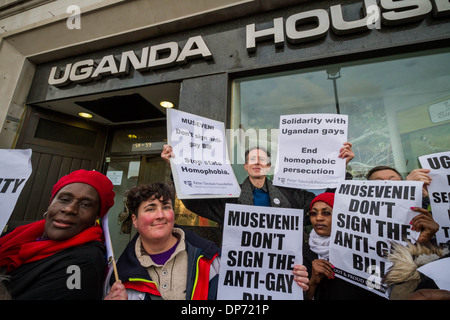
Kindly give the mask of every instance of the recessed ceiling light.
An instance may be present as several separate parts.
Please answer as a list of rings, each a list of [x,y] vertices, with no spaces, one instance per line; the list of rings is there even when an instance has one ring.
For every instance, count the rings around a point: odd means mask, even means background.
[[[78,115],[84,118],[88,118],[88,119],[93,117],[93,115],[88,113],[83,112],[79,112],[81,113],[78,113]]]
[[[171,108],[175,105],[169,101],[161,101],[160,104],[162,107],[167,108]]]

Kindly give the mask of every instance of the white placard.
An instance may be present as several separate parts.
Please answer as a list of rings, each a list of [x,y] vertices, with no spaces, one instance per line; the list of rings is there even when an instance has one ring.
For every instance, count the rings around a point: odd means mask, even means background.
[[[348,115],[330,114],[297,114],[295,115],[284,115],[280,117],[279,138],[278,144],[279,148],[274,177],[274,185],[296,188],[312,189],[335,188],[339,183],[345,179],[346,159],[339,159],[339,151],[347,139]]]
[[[448,100],[441,101],[437,103],[435,103],[429,106],[429,110],[430,118],[433,123],[438,123],[450,120],[450,99],[446,99]]]
[[[427,188],[429,195],[433,218],[439,225],[439,229],[436,234],[437,242],[441,244],[448,242],[450,239],[450,151],[444,152],[422,156],[418,158],[422,168],[430,169],[429,174],[432,180],[430,184]]]
[[[240,193],[240,187],[238,183],[229,161],[227,147],[224,124],[221,122],[173,109],[169,109],[167,115],[168,143],[172,146],[175,157],[171,158],[171,167],[178,199],[201,198],[216,198],[239,197]]]
[[[336,276],[356,285],[371,291],[388,299],[387,287],[380,281],[391,265],[384,255],[389,251],[392,243],[396,242],[406,245],[406,239],[414,243],[419,236],[418,232],[411,230],[410,220],[419,213],[411,210],[411,207],[420,207],[422,202],[422,183],[415,181],[372,181],[347,181],[337,187],[333,210],[332,228],[329,260],[335,267],[334,271]]]
[[[32,171],[31,159],[32,151],[31,149],[0,149],[0,209],[1,207],[0,216],[0,235],[5,227],[13,211],[20,194],[28,179]]]
[[[303,210],[271,207],[226,204],[223,234],[221,264],[219,277],[218,300],[303,300],[303,291],[294,280],[293,269],[294,265],[302,263],[303,221]]]
[[[417,269],[417,270],[433,280],[440,289],[446,290],[450,290],[450,279],[449,275],[450,265],[450,257],[445,257],[447,258],[442,258],[432,262],[428,263],[421,267]]]
[[[123,171],[107,171],[107,172],[106,176],[110,179],[113,185],[121,185],[122,181],[123,173]]]

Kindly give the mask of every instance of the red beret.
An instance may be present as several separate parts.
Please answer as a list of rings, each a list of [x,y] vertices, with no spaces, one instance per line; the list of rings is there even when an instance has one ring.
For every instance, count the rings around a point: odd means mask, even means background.
[[[60,189],[69,184],[74,183],[84,183],[90,185],[95,188],[99,195],[101,205],[100,208],[99,216],[103,217],[114,204],[114,198],[115,194],[113,190],[113,185],[109,178],[99,172],[95,171],[89,171],[81,169],[82,170],[77,170],[67,175],[62,177],[53,187],[50,202],[51,202]]]
[[[310,207],[310,211],[312,208],[314,203],[318,201],[322,201],[326,203],[333,208],[334,202],[335,193],[326,192],[316,196],[312,201]]]

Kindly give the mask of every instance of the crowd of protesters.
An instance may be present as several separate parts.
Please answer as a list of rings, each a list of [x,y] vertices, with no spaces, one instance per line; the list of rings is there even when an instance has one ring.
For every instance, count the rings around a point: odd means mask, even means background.
[[[114,204],[114,194],[112,182],[104,175],[95,171],[77,170],[61,178],[54,186],[51,193],[51,200],[42,220],[19,227],[0,238],[0,299],[34,300],[43,299],[168,300],[213,300],[217,298],[218,278],[220,267],[220,248],[213,242],[175,224],[174,202],[175,192],[171,181],[140,185],[126,192],[126,202],[137,234],[129,243],[113,268],[107,269],[103,232],[98,222]],[[335,277],[333,262],[329,260],[329,248],[334,201],[334,189],[317,195],[306,190],[275,186],[266,176],[271,166],[271,157],[267,150],[256,147],[246,151],[244,168],[249,175],[242,184],[239,198],[188,199],[182,202],[188,210],[222,225],[226,203],[302,209],[305,214],[305,224],[310,224],[312,228],[303,247],[303,264],[295,265],[293,272],[295,281],[303,289],[305,299],[383,299],[374,293]],[[393,246],[393,253],[403,251],[406,260],[418,254],[434,254],[441,258],[448,257],[448,249],[437,246],[433,238],[439,227],[429,210],[427,187],[431,181],[427,169],[415,169],[405,179],[424,182],[422,208],[411,208],[419,214],[411,222],[412,228],[422,233],[417,243],[406,246]],[[397,255],[385,281],[392,288],[391,299],[449,299],[449,292],[438,288],[435,283],[412,267],[413,278],[404,279],[404,273],[397,271],[404,262]],[[395,168],[381,166],[371,169],[367,176],[367,180],[404,180]],[[351,143],[347,142],[340,146],[339,155],[348,164],[354,157]],[[171,146],[165,145],[160,157],[168,162],[174,156]],[[81,276],[70,280],[70,268]]]

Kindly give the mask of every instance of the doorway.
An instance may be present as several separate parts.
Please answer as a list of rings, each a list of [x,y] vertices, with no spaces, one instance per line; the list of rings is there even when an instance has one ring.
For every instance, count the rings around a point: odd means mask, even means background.
[[[102,125],[84,121],[58,112],[53,112],[37,107],[28,107],[25,117],[23,126],[16,145],[16,149],[32,149],[31,163],[32,167],[32,173],[22,191],[6,228],[7,233],[18,226],[26,224],[42,219],[48,207],[53,186],[61,177],[73,171],[80,169],[101,171],[107,133],[107,127]]]
[[[108,224],[114,253],[117,259],[137,232],[132,225],[131,216],[126,206],[126,192],[136,186],[149,183],[162,182],[172,183],[171,168],[160,156],[163,147],[167,142],[166,120],[162,120],[111,128],[108,146],[105,159],[106,163],[105,174],[113,181],[115,196],[115,204],[108,212]],[[175,212],[175,224],[194,231],[198,234],[219,244],[221,240],[220,229],[216,223],[201,217],[186,209],[181,201],[175,196],[174,212]]]
[[[116,258],[118,258],[137,231],[132,225],[131,215],[126,205],[126,193],[132,188],[142,184],[158,182],[166,182],[170,181],[170,167],[157,155],[143,155],[132,157],[113,157],[107,158],[107,168],[106,173],[109,178],[113,182],[115,195],[114,206],[109,210],[108,217],[109,230],[112,244]]]

